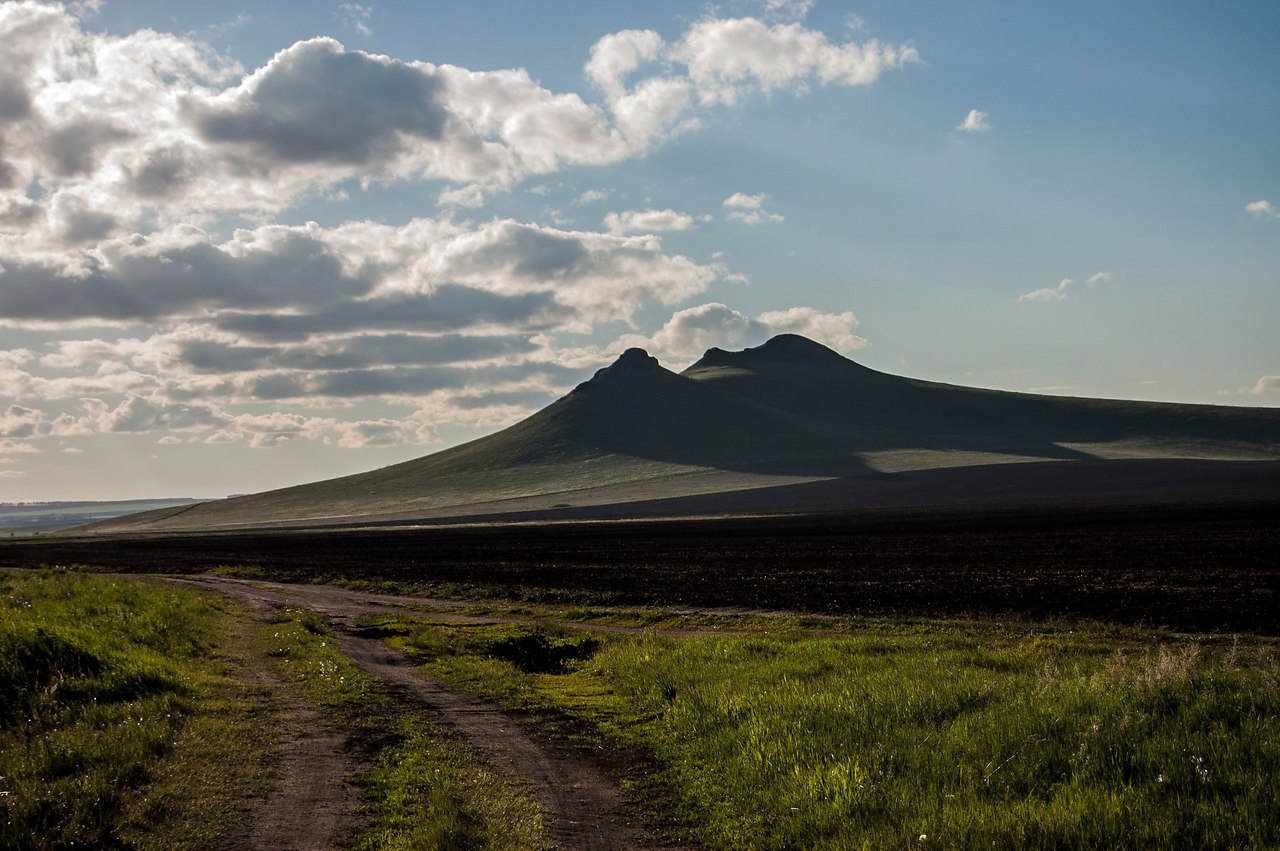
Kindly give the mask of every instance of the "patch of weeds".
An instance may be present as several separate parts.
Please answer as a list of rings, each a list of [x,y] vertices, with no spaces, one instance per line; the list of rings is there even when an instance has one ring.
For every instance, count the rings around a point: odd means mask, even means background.
[[[268,575],[264,567],[259,564],[222,564],[209,569],[205,572],[210,575],[249,579],[266,579]]]
[[[549,847],[540,807],[514,781],[491,772],[472,748],[461,745],[418,714],[402,715],[395,730],[399,743],[383,752],[363,780],[371,798],[381,803],[373,824],[354,842],[355,851],[396,851],[400,849],[492,849],[496,851],[540,851]]]
[[[510,663],[524,673],[564,674],[571,663],[588,659],[596,653],[600,645],[599,641],[591,637],[563,638],[552,639],[539,631],[504,638],[488,646],[490,655]]]

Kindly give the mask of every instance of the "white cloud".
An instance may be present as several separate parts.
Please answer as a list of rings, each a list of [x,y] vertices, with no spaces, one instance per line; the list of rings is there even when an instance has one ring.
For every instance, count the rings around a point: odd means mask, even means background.
[[[873,84],[883,72],[919,61],[919,54],[911,44],[887,45],[874,40],[833,44],[824,33],[806,28],[797,23],[769,25],[754,18],[729,19],[706,18],[694,24],[668,53],[669,58],[683,65],[702,104],[735,104],[754,90],[767,94],[786,87],[802,91],[811,84],[852,86]]]
[[[609,197],[609,192],[597,189],[588,189],[580,194],[573,202],[575,206],[584,206],[596,203],[605,200]]]
[[[482,206],[485,202],[484,188],[477,184],[470,184],[459,187],[451,187],[441,191],[436,202],[442,207],[464,207],[473,208]]]
[[[802,335],[841,352],[848,352],[868,347],[870,343],[865,339],[853,333],[859,322],[855,315],[848,311],[837,314],[825,313],[809,307],[793,307],[785,310],[771,311],[760,314],[758,320],[768,328],[771,336],[782,333],[792,333]]]
[[[409,433],[374,419],[282,431],[225,406],[259,403],[310,405],[323,400],[406,400],[435,395],[434,415],[468,424],[508,422],[582,379],[580,374],[560,366],[545,331],[588,331],[599,322],[628,321],[643,305],[678,302],[703,292],[723,271],[665,251],[658,236],[565,231],[500,219],[478,224],[420,218],[400,227],[357,221],[334,228],[268,225],[239,231],[222,243],[190,227],[108,242],[71,269],[4,261],[0,281],[0,313],[9,325],[43,327],[164,322],[167,329],[144,336],[128,335],[59,340],[40,353],[24,348],[0,352],[0,397],[14,401],[0,420],[0,429],[26,438],[107,433],[192,433],[210,441],[273,445],[295,436],[347,446],[372,445]],[[82,415],[46,416],[36,403],[80,404]],[[497,392],[520,395],[521,402],[474,403]],[[416,422],[409,431],[426,436],[430,423]]]
[[[960,124],[955,129],[968,133],[981,133],[990,131],[989,116],[986,112],[976,109],[971,109]]]
[[[1017,302],[1059,302],[1065,300],[1068,296],[1068,292],[1075,282],[1072,278],[1063,278],[1056,287],[1043,288],[1028,292],[1018,297]],[[1111,280],[1113,276],[1111,272],[1105,271],[1100,271],[1089,276],[1085,281],[1086,286],[1092,287]]]
[[[638,233],[650,233],[660,231],[680,231],[692,229],[696,226],[695,219],[690,215],[669,209],[655,210],[610,212],[606,215],[603,221],[604,227],[612,234]]]
[[[738,221],[752,225],[762,223],[777,223],[786,220],[783,215],[762,210],[756,210],[754,211],[733,211],[728,214],[729,219]]]
[[[765,16],[771,20],[799,21],[804,19],[815,4],[815,0],[765,0],[764,8]]]
[[[14,404],[9,406],[0,416],[0,436],[8,438],[26,438],[38,434],[44,418],[43,412]]]
[[[607,348],[613,355],[633,346],[644,348],[664,362],[677,362],[696,358],[711,347],[738,349],[757,345],[778,334],[787,333],[800,334],[844,353],[867,347],[869,342],[853,333],[859,321],[851,311],[833,315],[804,306],[762,313],[754,319],[721,303],[708,303],[675,312],[659,330],[650,336],[634,334],[624,335]]]
[[[370,36],[374,33],[369,23],[375,8],[374,6],[355,3],[342,3],[338,8],[340,16],[344,19],[347,26],[363,36]]]
[[[1073,284],[1073,280],[1069,278],[1063,278],[1056,287],[1038,289],[1024,294],[1018,297],[1017,302],[1052,302],[1065,300],[1067,296],[1067,290]]]
[[[761,208],[766,197],[764,194],[752,195],[740,192],[735,193],[724,200],[722,204],[724,207],[729,208],[752,210]]]
[[[0,256],[0,324],[46,326],[94,320],[113,322],[150,321],[177,316],[217,321],[229,316],[289,314],[296,323],[305,315],[335,315],[345,302],[353,318],[370,317],[382,306],[413,309],[412,301],[437,303],[437,330],[470,326],[481,316],[467,317],[469,300],[478,314],[506,313],[515,324],[544,323],[558,314],[570,321],[624,320],[647,300],[671,303],[699,292],[718,276],[716,269],[664,251],[660,238],[560,230],[504,219],[471,226],[446,219],[416,219],[399,228],[358,221],[327,229],[314,224],[292,227],[273,225],[237,231],[231,239],[218,245],[205,232],[183,229],[104,242],[95,253],[78,255],[74,271]]]
[[[0,454],[39,454],[42,450],[30,443],[16,441],[6,438],[0,440]]]
[[[585,73],[605,94],[605,106],[590,104],[577,93],[549,91],[522,69],[480,71],[352,51],[329,37],[290,44],[250,74],[194,38],[145,30],[121,36],[92,32],[61,7],[30,2],[0,3],[0,50],[7,64],[0,86],[0,117],[6,124],[0,168],[0,227],[29,255],[74,246],[90,248],[101,240],[178,222],[198,223],[231,211],[270,216],[301,198],[355,178],[363,184],[437,179],[469,189],[445,191],[442,204],[463,207],[525,178],[583,165],[604,165],[647,154],[655,145],[701,124],[694,104],[734,103],[751,91],[802,90],[812,85],[870,85],[885,71],[918,60],[914,47],[869,41],[838,44],[796,23],[770,25],[752,18],[699,20],[672,45],[650,30],[609,34],[593,45]],[[339,7],[356,28],[366,28],[372,6],[350,3]],[[773,5],[799,12],[805,4]]]
[[[1280,375],[1262,375],[1253,385],[1240,387],[1233,389],[1219,389],[1215,395],[1222,396],[1247,395],[1262,397],[1275,395],[1280,396]]]
[[[642,309],[689,302],[728,272],[668,251],[656,233],[693,227],[695,218],[670,209],[613,212],[603,234],[498,218],[464,222],[453,217],[528,178],[639,157],[754,93],[800,92],[817,85],[864,85],[919,58],[911,45],[832,41],[822,33],[781,19],[804,17],[809,0],[766,0],[762,20],[703,18],[669,42],[650,30],[613,33],[595,43],[585,69],[593,100],[541,86],[525,69],[475,70],[355,51],[328,37],[288,44],[260,68],[246,69],[189,34],[95,32],[63,6],[21,1],[0,3],[0,327],[91,331],[0,352],[0,432],[12,446],[103,432],[155,433],[156,439],[237,441],[266,446],[298,437],[346,446],[435,439],[434,423],[507,423],[579,376],[550,334],[589,333],[603,323],[631,323]],[[353,196],[372,184],[436,181],[422,195],[453,211],[392,226],[356,220],[330,226],[273,224],[273,217],[300,202]],[[753,333],[794,326],[850,344],[853,315],[782,312],[744,321]],[[744,222],[781,221],[760,196],[736,194],[725,213]],[[374,6],[344,2],[337,11],[354,31],[368,35]],[[418,407],[408,418],[384,417],[374,401],[403,406],[411,398]],[[318,416],[315,407],[359,404],[377,410]],[[674,345],[709,313],[667,333]],[[241,16],[202,33],[211,38],[247,20]],[[578,203],[604,200],[603,190],[589,190]],[[731,337],[732,315],[714,333]]]
[[[625,93],[625,80],[643,65],[658,58],[664,46],[661,36],[652,30],[625,30],[602,37],[590,48],[590,58],[584,68],[586,75],[613,100]]]
[[[783,215],[765,210],[763,206],[767,196],[763,194],[753,195],[739,192],[730,196],[723,201],[722,206],[731,211],[726,215],[729,219],[739,221],[747,224],[772,223],[780,222],[786,220]]]
[[[1259,200],[1246,204],[1244,209],[1248,212],[1262,219],[1275,219],[1280,218],[1280,209],[1277,209],[1270,201],[1264,200]]]
[[[1256,383],[1245,391],[1250,395],[1259,396],[1276,394],[1280,394],[1280,375],[1264,375],[1258,379]]]

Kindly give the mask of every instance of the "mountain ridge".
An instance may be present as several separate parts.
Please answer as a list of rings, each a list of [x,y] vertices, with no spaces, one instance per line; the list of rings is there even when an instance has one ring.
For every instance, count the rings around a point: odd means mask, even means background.
[[[905,471],[1053,460],[1166,459],[1280,460],[1280,410],[1040,396],[941,384],[876,372],[800,335],[780,335],[757,347],[735,352],[715,348],[678,374],[641,349],[633,347],[549,406],[494,434],[406,462],[355,475],[204,504],[176,514],[155,512],[95,525],[95,531],[236,528],[266,524],[354,522],[363,517],[493,513],[515,504],[535,510],[578,504],[606,504],[761,488],[827,479],[856,479]]]

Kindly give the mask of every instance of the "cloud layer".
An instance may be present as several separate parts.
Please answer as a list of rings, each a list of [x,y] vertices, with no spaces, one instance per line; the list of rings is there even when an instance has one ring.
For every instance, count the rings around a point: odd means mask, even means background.
[[[14,459],[46,438],[153,433],[168,443],[195,441],[271,446],[300,437],[349,447],[436,440],[443,424],[494,425],[511,421],[560,393],[610,353],[604,345],[568,346],[563,339],[592,334],[610,340],[648,307],[689,304],[718,282],[740,279],[719,265],[668,251],[657,233],[691,230],[709,219],[658,206],[607,213],[598,232],[499,217],[459,220],[449,210],[472,208],[528,179],[640,157],[755,97],[825,86],[864,86],[920,59],[911,44],[834,40],[801,24],[808,2],[770,2],[764,19],[705,17],[669,41],[650,29],[608,33],[586,51],[586,93],[551,91],[523,69],[478,70],[362,52],[325,36],[286,45],[261,67],[247,70],[195,38],[146,30],[121,35],[92,31],[69,6],[18,0],[0,8],[0,326],[48,336],[44,344],[0,351],[1,455]],[[748,316],[716,303],[680,310],[648,341],[665,354],[682,355],[714,345],[750,345],[779,330],[805,333],[846,351],[863,345],[852,313],[828,314],[801,307]],[[400,182],[430,187],[441,208],[403,222],[277,223],[297,205]],[[724,201],[724,216],[749,224],[783,221],[760,194],[735,193]],[[333,20],[359,37],[372,35],[373,6],[342,3]],[[590,190],[581,204],[604,202],[609,190]]]

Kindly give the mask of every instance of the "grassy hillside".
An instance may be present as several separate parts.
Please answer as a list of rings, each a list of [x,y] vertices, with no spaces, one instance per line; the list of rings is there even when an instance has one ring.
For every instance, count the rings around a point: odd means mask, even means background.
[[[898,377],[867,369],[804,337],[782,335],[757,348],[734,353],[713,349],[681,374],[672,373],[639,349],[632,349],[563,398],[530,417],[493,435],[416,460],[352,476],[165,512],[154,512],[95,525],[99,531],[217,528],[310,522],[354,522],[364,518],[407,519],[415,516],[489,514],[723,492],[806,481],[948,467],[1029,461],[1111,458],[1186,458],[1256,460],[1280,458],[1280,410],[1049,397],[952,386]]]

